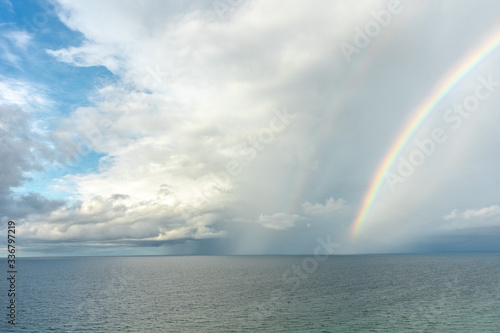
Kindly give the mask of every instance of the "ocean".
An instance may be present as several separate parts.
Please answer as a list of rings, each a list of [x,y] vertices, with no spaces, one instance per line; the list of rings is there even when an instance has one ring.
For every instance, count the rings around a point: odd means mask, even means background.
[[[9,300],[7,296],[9,281],[4,277],[0,285],[3,312],[0,332],[251,332],[500,332],[500,254],[445,254],[409,255],[362,255],[321,257],[305,256],[180,256],[37,258],[17,258],[15,326],[8,324]],[[6,278],[7,264],[4,259],[1,263]]]

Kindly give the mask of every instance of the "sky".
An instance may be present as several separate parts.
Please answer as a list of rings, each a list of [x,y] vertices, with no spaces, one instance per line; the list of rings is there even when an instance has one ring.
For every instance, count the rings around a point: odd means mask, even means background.
[[[316,249],[332,254],[486,251],[500,251],[500,46],[500,4],[497,0],[389,1],[276,1],[272,0],[94,1],[18,1],[0,0],[0,230],[5,235],[8,220],[15,221],[18,256],[313,254]]]

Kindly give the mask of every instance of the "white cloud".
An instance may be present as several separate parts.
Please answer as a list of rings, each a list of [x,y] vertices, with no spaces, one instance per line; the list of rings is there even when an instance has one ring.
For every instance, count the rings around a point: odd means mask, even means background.
[[[24,226],[24,234],[26,239],[61,242],[66,241],[78,241],[103,240],[112,242],[127,241],[156,241],[161,242],[178,239],[196,239],[218,237],[225,236],[224,232],[206,226],[213,222],[214,218],[213,214],[197,211],[197,215],[187,214],[185,207],[180,206],[175,202],[167,202],[164,197],[160,196],[154,200],[139,202],[130,201],[128,196],[117,194],[109,197],[97,196],[82,202],[77,202],[73,205],[62,207],[53,211],[48,216],[33,215],[20,221]]]
[[[22,108],[26,111],[34,112],[47,111],[50,107],[54,105],[53,101],[46,94],[47,88],[41,85],[17,79],[10,78],[0,75],[0,104],[5,104]]]
[[[491,206],[482,208],[477,210],[471,209],[466,210],[463,214],[464,219],[477,218],[485,218],[495,216],[500,214],[500,206],[498,205],[493,205]]]
[[[302,203],[302,208],[305,213],[310,215],[321,216],[327,215],[331,214],[336,211],[341,210],[347,207],[344,199],[340,198],[336,201],[333,197],[329,197],[331,198],[327,199],[324,205],[317,203],[313,204],[309,202]]]
[[[29,179],[29,171],[42,171],[42,165],[51,159],[51,154],[42,137],[32,132],[33,118],[27,113],[22,110],[8,106],[0,105],[0,154],[3,158],[0,167],[0,197],[5,193],[9,192],[11,188],[20,186],[22,182]]]
[[[57,60],[76,66],[104,66],[117,75],[91,95],[92,106],[76,108],[53,134],[62,155],[79,144],[102,154],[97,171],[65,175],[57,183],[83,204],[29,220],[31,237],[58,241],[74,239],[143,240],[154,242],[219,237],[225,234],[213,226],[229,221],[258,222],[270,229],[281,230],[291,228],[306,214],[318,218],[339,212],[347,206],[345,200],[331,197],[323,203],[310,198],[326,198],[339,192],[354,205],[359,205],[372,174],[417,101],[423,100],[465,48],[485,33],[477,24],[463,25],[464,17],[473,22],[484,20],[455,6],[444,13],[431,4],[419,4],[402,1],[404,9],[380,34],[370,39],[370,47],[361,48],[349,65],[338,47],[343,42],[352,43],[358,27],[363,28],[372,17],[370,13],[387,8],[387,1],[356,2],[348,1],[272,1],[266,0],[244,1],[221,20],[211,2],[165,1],[140,3],[128,0],[117,2],[104,0],[74,1],[60,0],[57,12],[64,24],[83,35],[83,41],[71,41],[70,46],[46,51]],[[451,198],[471,192],[450,190],[455,178],[476,179],[461,174],[463,161],[470,160],[469,152],[481,146],[477,133],[492,141],[473,121],[491,113],[486,106],[492,98],[467,120],[460,135],[463,144],[456,145],[449,130],[450,139],[392,194],[382,187],[367,216],[363,231],[367,238],[380,238],[381,244],[408,243],[404,236],[416,237],[440,227],[430,225],[442,216],[436,197]],[[4,88],[0,98],[20,106],[23,97],[37,91],[11,85]],[[466,77],[440,105],[444,111],[468,85],[474,89],[476,82]],[[444,220],[473,220],[494,211],[447,214]],[[295,116],[276,131],[275,110],[285,108]],[[421,128],[448,127],[442,120],[438,110]],[[119,204],[111,199],[117,193],[128,195]],[[29,41],[18,35],[17,44],[29,46]],[[254,212],[284,212],[257,217]],[[425,139],[427,132],[419,130],[415,137]],[[409,145],[402,155],[407,156],[413,147]],[[415,55],[422,60],[414,67]],[[442,40],[447,40],[447,48],[441,48]],[[441,25],[444,14],[449,24]],[[425,25],[416,18],[425,16]],[[481,70],[486,73],[491,69],[485,65]],[[422,15],[412,15],[417,8]]]
[[[455,230],[470,229],[490,227],[500,227],[500,219],[492,217],[497,217],[500,213],[500,205],[492,205],[479,209],[468,209],[462,212],[463,213],[458,213],[456,209],[449,214],[443,217],[444,220],[451,221],[446,224],[443,227],[444,230]]]
[[[23,57],[19,55],[26,52],[28,47],[32,41],[32,36],[27,32],[22,30],[12,29],[8,24],[5,26],[9,27],[6,29],[0,24],[1,33],[0,38],[0,48],[2,52],[0,53],[0,57],[8,63],[18,69],[22,69],[21,61]]]
[[[215,212],[212,219],[201,219],[207,228],[216,218],[250,217],[248,212],[228,212],[227,208],[244,202],[251,191],[248,187],[273,183],[273,188],[253,200],[249,210],[264,211],[271,202],[266,196],[276,196],[290,186],[283,176],[283,162],[300,154],[297,149],[306,151],[317,121],[314,116],[298,120],[307,110],[298,107],[317,101],[316,78],[306,73],[342,70],[343,58],[337,47],[343,33],[350,33],[349,26],[365,12],[363,8],[351,9],[352,16],[348,19],[343,15],[347,2],[323,2],[319,4],[307,4],[300,1],[287,2],[287,11],[276,14],[284,5],[280,2],[258,1],[235,8],[232,19],[220,20],[212,6],[199,7],[195,10],[169,10],[177,6],[174,2],[165,4],[153,3],[139,6],[133,1],[122,1],[118,9],[112,1],[91,1],[83,3],[60,1],[59,16],[70,28],[82,32],[85,38],[81,45],[46,51],[58,60],[79,66],[105,66],[119,77],[117,81],[99,90],[94,97],[95,106],[77,109],[54,134],[64,142],[79,136],[80,142],[103,155],[98,172],[65,176],[58,186],[75,189],[74,196],[86,202],[98,196],[109,197],[116,193],[128,193],[130,206],[147,201],[152,205],[161,205],[157,198],[160,185],[167,184],[173,190],[164,200],[177,203],[178,207],[193,207],[198,210]],[[268,228],[285,229],[292,226],[299,216],[275,214],[271,216],[262,215],[259,221]],[[323,205],[306,208],[313,214],[326,214],[342,207],[343,201],[331,200]],[[167,237],[184,234],[167,230],[149,237]],[[276,120],[276,110],[296,115],[286,119]],[[111,124],[107,128],[100,126],[104,122]],[[301,101],[296,98],[302,94],[306,99]],[[238,170],[230,175],[227,170]]]
[[[451,212],[447,215],[442,218],[445,220],[449,220],[461,218],[464,219],[482,219],[492,217],[500,214],[500,205],[492,205],[490,206],[479,209],[468,209],[461,213],[457,213],[456,209]]]
[[[27,47],[32,41],[33,37],[28,32],[21,30],[10,30],[10,31],[3,33],[3,37],[7,38],[8,40],[18,48],[24,51]]]
[[[280,213],[276,213],[272,215],[263,215],[261,214],[258,220],[258,223],[262,224],[264,227],[276,230],[283,230],[288,229],[294,226],[296,222],[302,219],[299,215],[294,214]]]
[[[443,217],[444,220],[451,220],[457,218],[457,211],[456,209],[454,210],[448,214]]]

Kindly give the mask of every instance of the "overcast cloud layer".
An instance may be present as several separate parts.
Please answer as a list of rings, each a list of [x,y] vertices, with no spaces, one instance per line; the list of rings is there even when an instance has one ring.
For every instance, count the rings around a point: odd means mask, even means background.
[[[320,239],[334,241],[337,253],[361,253],[427,251],[500,251],[500,180],[498,173],[500,162],[500,52],[496,49],[459,81],[421,125],[391,170],[400,181],[384,183],[358,235],[351,237],[350,230],[376,169],[416,107],[435,90],[438,83],[463,57],[474,50],[482,40],[499,29],[499,1],[271,1],[267,0],[167,1],[68,1],[13,3],[2,1],[0,99],[0,214],[3,230],[9,218],[18,224],[21,255],[220,254],[312,254]],[[485,96],[471,112],[458,112],[457,106],[479,91]],[[416,154],[422,157],[416,165],[409,163]]]

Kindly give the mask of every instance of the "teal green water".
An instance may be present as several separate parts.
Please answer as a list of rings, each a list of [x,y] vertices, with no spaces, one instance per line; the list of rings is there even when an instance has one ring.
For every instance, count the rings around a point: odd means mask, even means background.
[[[457,255],[387,255],[333,256],[324,261],[305,256],[285,256],[113,257],[40,259],[19,259],[17,279],[17,326],[7,325],[7,281],[3,278],[0,287],[3,312],[0,332],[354,332],[500,332],[500,254],[462,254]]]

